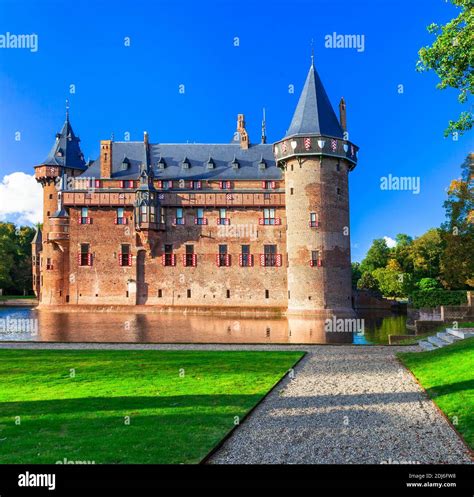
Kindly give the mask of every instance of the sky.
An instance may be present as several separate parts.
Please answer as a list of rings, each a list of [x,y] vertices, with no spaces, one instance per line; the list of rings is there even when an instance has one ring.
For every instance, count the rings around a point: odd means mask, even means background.
[[[38,34],[37,49],[0,48],[0,219],[33,224],[41,213],[41,193],[32,176],[34,167],[43,161],[64,121],[65,100],[69,98],[71,122],[86,158],[97,158],[100,140],[108,138],[142,140],[145,129],[154,143],[202,142],[229,143],[235,130],[237,113],[244,113],[251,142],[259,142],[263,106],[266,110],[268,143],[282,139],[289,125],[310,65],[311,44],[314,48],[315,64],[335,110],[342,95],[346,100],[349,138],[360,147],[358,166],[350,175],[350,203],[352,260],[360,261],[375,238],[387,237],[389,244],[399,232],[417,237],[445,220],[442,206],[450,180],[460,176],[460,165],[474,146],[473,132],[455,140],[442,136],[449,121],[468,108],[458,104],[456,90],[436,90],[436,74],[415,72],[418,49],[435,41],[425,28],[433,22],[444,23],[456,16],[459,10],[444,0],[386,0],[204,1],[78,1],[73,2],[0,0],[0,34]],[[363,35],[364,46],[330,48],[326,40],[332,35]],[[406,190],[383,189],[384,178],[413,177]]]

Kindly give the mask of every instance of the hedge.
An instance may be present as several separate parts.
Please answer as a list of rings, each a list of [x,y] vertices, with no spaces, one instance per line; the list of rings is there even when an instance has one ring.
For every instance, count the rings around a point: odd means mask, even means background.
[[[434,289],[430,290],[423,290],[415,291],[410,294],[410,303],[413,308],[428,308],[437,307],[443,305],[462,305],[467,303],[467,294],[465,290],[450,291],[441,289]]]

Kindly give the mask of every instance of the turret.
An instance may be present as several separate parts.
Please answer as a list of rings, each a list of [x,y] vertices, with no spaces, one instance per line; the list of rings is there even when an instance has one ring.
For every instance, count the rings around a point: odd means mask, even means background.
[[[284,171],[285,177],[287,230],[288,276],[288,313],[309,313],[328,317],[332,315],[353,315],[351,300],[351,271],[350,248],[348,174],[356,165],[357,147],[345,139],[345,134],[335,114],[315,67],[312,63],[288,131],[284,139],[274,144],[274,154],[278,164]],[[345,103],[343,120],[345,124]]]

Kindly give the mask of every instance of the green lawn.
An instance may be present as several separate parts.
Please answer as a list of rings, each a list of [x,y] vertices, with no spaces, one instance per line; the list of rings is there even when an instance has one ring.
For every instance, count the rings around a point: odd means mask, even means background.
[[[37,297],[34,295],[29,295],[25,296],[21,295],[1,295],[0,297],[0,301],[10,300],[23,299],[34,299]]]
[[[0,463],[54,463],[65,458],[69,461],[92,461],[99,463],[197,463],[233,428],[236,417],[242,418],[281,378],[304,354],[300,352],[266,352],[162,351],[10,350],[0,350]]]
[[[400,359],[412,372],[426,390],[428,394],[452,422],[471,448],[474,449],[474,338],[459,341],[453,344],[434,351],[397,354]]]

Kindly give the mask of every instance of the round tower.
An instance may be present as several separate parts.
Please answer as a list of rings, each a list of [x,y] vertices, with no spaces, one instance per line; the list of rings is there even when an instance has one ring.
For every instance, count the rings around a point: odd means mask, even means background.
[[[284,169],[287,229],[288,312],[317,314],[326,317],[334,315],[344,317],[354,315],[352,304],[349,211],[348,173],[356,166],[357,147],[348,140],[347,132],[341,126],[345,126],[345,103],[341,108],[341,124],[337,119],[318,74],[312,63],[289,130],[284,139],[274,145],[274,152],[278,165]]]

